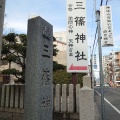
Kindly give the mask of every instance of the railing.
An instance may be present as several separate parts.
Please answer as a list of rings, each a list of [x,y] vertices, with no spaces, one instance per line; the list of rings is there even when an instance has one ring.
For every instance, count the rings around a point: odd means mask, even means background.
[[[65,112],[72,113],[77,112],[78,114],[79,110],[79,92],[80,86],[78,83],[76,86],[75,92],[74,89],[73,84],[66,85],[66,84],[61,85],[59,84],[55,84],[57,85],[53,85],[53,96],[54,96],[53,100],[53,104],[54,112],[58,112],[67,113]],[[23,113],[24,111],[24,100],[25,86],[23,85],[2,85],[1,91],[0,102],[0,110],[2,111],[19,112]]]

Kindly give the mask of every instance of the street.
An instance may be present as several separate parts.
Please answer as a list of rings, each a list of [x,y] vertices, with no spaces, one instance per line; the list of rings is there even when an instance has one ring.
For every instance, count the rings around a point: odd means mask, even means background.
[[[104,99],[105,103],[104,101],[105,107],[105,113],[104,111],[105,115],[105,120],[120,120],[120,88],[105,87],[104,88]],[[100,94],[101,96],[100,87],[96,87],[94,88],[95,94],[95,102],[97,106],[100,113],[101,113],[101,101]]]

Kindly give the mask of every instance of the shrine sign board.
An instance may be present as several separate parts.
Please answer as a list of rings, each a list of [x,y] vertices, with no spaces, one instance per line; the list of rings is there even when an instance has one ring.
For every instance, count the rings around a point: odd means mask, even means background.
[[[86,18],[86,0],[67,0],[67,72],[71,72],[86,73],[88,72],[88,55],[87,38],[87,32],[86,23],[87,25]]]

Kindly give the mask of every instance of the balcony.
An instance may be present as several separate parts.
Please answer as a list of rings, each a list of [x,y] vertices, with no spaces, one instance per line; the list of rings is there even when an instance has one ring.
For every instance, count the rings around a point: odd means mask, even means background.
[[[120,66],[114,66],[114,71],[120,71]]]
[[[116,81],[120,81],[120,76],[117,76],[116,79]]]
[[[119,66],[119,61],[115,61],[115,66]]]

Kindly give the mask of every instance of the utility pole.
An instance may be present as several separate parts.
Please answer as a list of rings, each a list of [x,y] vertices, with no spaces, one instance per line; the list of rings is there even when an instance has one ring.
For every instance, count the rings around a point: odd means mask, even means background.
[[[105,115],[104,102],[104,90],[103,83],[104,85],[103,75],[102,62],[102,52],[101,41],[101,37],[100,24],[100,12],[98,9],[96,12],[97,25],[98,29],[98,44],[99,58],[99,63],[100,73],[99,71],[100,76],[100,80],[101,92],[101,108],[102,120],[105,120]]]
[[[1,64],[1,53],[2,47],[2,43],[3,29],[4,19],[5,5],[5,1],[7,0],[0,0],[0,66]]]
[[[116,53],[112,52],[112,68],[113,72],[112,70],[113,74],[113,75],[112,79],[114,84],[114,86],[116,86],[114,78],[115,78],[115,65],[114,67],[115,63],[114,65],[115,60],[115,56],[114,58],[115,54]]]
[[[90,46],[91,56],[90,62],[91,68],[91,74],[90,72],[91,80],[91,89],[93,86],[93,58],[91,48]]]

